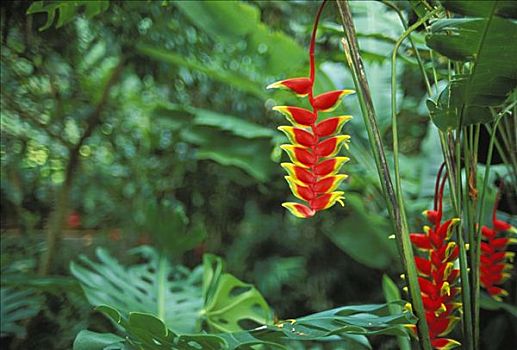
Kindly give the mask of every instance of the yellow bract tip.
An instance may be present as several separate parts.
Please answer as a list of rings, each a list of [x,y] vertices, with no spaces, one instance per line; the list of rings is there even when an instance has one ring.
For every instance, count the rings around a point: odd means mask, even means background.
[[[439,317],[443,312],[447,311],[447,308],[444,303],[442,303],[439,308],[434,312],[436,313],[434,313],[436,317]]]
[[[285,112],[287,108],[287,106],[274,106],[272,109],[272,110],[277,111],[284,113],[285,113]]]
[[[450,286],[448,282],[444,282],[440,290],[440,294],[441,296],[445,295],[450,296]]]
[[[275,82],[268,85],[267,85],[266,89],[281,88],[283,87],[282,82],[283,81],[278,81],[280,82]]]

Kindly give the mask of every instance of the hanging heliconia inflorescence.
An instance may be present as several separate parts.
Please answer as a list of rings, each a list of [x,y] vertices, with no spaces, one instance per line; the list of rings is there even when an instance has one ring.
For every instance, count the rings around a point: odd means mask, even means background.
[[[341,167],[350,158],[337,156],[342,146],[348,149],[349,135],[340,135],[342,127],[352,116],[342,116],[334,117],[317,122],[319,112],[326,112],[331,111],[339,104],[341,97],[355,92],[351,90],[336,90],[314,96],[313,91],[315,79],[315,69],[314,52],[316,32],[320,16],[326,1],[323,1],[319,9],[315,19],[309,50],[310,60],[310,76],[288,79],[271,84],[267,88],[281,88],[289,90],[300,96],[307,96],[312,110],[291,106],[277,106],[272,109],[284,114],[293,126],[282,126],[278,128],[287,135],[291,143],[280,146],[289,156],[291,163],[284,163],[280,165],[289,173],[285,178],[295,196],[308,204],[306,205],[294,202],[287,202],[282,204],[295,216],[303,218],[311,217],[318,211],[326,209],[338,202],[343,205],[344,192],[337,190],[338,186],[348,175],[338,173]]]
[[[409,236],[413,244],[422,254],[415,257],[415,264],[418,270],[422,301],[425,309],[431,343],[434,349],[451,349],[460,345],[458,341],[444,337],[454,328],[460,317],[455,316],[455,311],[461,307],[461,303],[456,300],[461,290],[458,284],[459,270],[454,267],[459,254],[459,247],[451,240],[452,228],[460,221],[457,217],[442,222],[443,208],[442,202],[445,183],[447,178],[446,173],[441,180],[443,164],[437,176],[435,188],[434,209],[423,212],[431,226],[424,226],[424,233],[413,233]]]
[[[498,220],[496,215],[499,197],[499,192],[493,210],[491,227],[483,226],[482,231],[483,242],[481,242],[480,271],[480,283],[490,296],[499,301],[504,297],[508,295],[507,291],[499,286],[512,276],[510,272],[514,269],[512,263],[515,253],[507,251],[508,246],[513,243],[517,243],[516,239],[508,236],[511,233],[517,233],[516,228],[504,221]]]

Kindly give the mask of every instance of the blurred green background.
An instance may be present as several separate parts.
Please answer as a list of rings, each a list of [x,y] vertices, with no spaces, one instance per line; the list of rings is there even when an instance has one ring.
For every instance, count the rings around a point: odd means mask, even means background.
[[[398,282],[401,269],[386,212],[356,97],[348,97],[333,115],[352,114],[355,118],[344,128],[352,137],[351,149],[343,154],[352,159],[343,169],[351,176],[342,186],[347,198],[345,208],[335,207],[308,221],[292,218],[280,205],[291,196],[279,164],[284,158],[278,146],[286,141],[276,127],[286,123],[271,107],[302,102],[287,92],[264,90],[267,84],[285,78],[308,74],[307,46],[318,1],[215,1],[211,2],[163,1],[91,1],[78,4],[65,1],[42,2],[14,1],[1,4],[1,242],[2,286],[31,291],[34,301],[30,321],[20,322],[16,331],[2,333],[1,344],[14,349],[69,349],[78,331],[94,323],[109,328],[109,323],[93,312],[70,273],[69,265],[81,253],[93,258],[95,247],[104,247],[124,265],[138,261],[129,251],[139,245],[182,245],[185,226],[175,224],[174,214],[179,210],[189,219],[188,228],[196,238],[170,258],[191,268],[199,264],[203,253],[210,252],[223,257],[229,272],[257,286],[279,318],[291,318],[341,305],[383,302],[382,277],[386,273]],[[412,230],[419,230],[423,223],[422,211],[432,205],[434,177],[442,160],[437,133],[426,114],[424,85],[410,46],[403,46],[398,72],[403,182]],[[389,55],[403,28],[396,14],[377,1],[354,1],[351,5],[385,144],[390,145],[390,68]],[[317,40],[317,92],[354,87],[340,43],[343,33],[332,3],[324,12]],[[515,336],[514,317],[504,310],[484,311],[481,330],[491,338],[489,349],[504,349],[504,342]],[[373,349],[396,349],[395,339],[379,337],[372,339]],[[413,36],[418,47],[425,47],[422,33]],[[411,20],[412,15],[406,2],[397,2]],[[515,304],[515,284],[508,302]]]

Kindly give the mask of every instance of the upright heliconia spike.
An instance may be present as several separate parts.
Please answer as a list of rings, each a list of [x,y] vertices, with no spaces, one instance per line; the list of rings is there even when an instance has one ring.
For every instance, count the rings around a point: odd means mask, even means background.
[[[413,245],[418,248],[421,255],[415,256],[415,265],[419,275],[418,280],[421,292],[421,296],[426,315],[430,338],[433,349],[450,349],[460,346],[459,342],[445,337],[452,331],[459,319],[454,314],[460,304],[456,300],[460,290],[458,286],[459,270],[454,268],[458,258],[459,250],[455,242],[451,241],[451,230],[460,220],[455,218],[442,222],[443,210],[442,204],[444,188],[448,174],[441,176],[443,168],[442,166],[437,177],[434,206],[434,210],[428,210],[423,213],[432,225],[424,227],[423,233],[410,233],[410,239]]]
[[[317,211],[328,209],[336,203],[343,205],[344,192],[339,191],[339,186],[349,176],[338,172],[350,158],[337,156],[342,148],[348,149],[350,136],[340,134],[344,124],[353,117],[347,115],[332,117],[318,122],[318,113],[332,110],[337,107],[342,97],[353,93],[353,90],[337,90],[324,93],[314,97],[315,67],[314,53],[317,27],[326,0],[323,0],[316,15],[309,48],[309,62],[310,68],[309,77],[301,77],[283,80],[271,84],[266,88],[279,88],[289,90],[300,96],[308,95],[308,100],[313,110],[292,106],[277,106],[272,109],[283,114],[292,125],[278,127],[289,139],[290,144],[285,144],[280,146],[288,155],[291,162],[281,164],[288,174],[285,178],[294,196],[306,204],[287,202],[282,204],[294,215],[301,218],[308,218],[314,216]]]
[[[481,231],[483,240],[481,244],[480,269],[480,284],[493,299],[500,301],[509,293],[499,286],[512,276],[507,271],[513,270],[513,266],[511,262],[511,254],[507,250],[509,245],[517,243],[516,239],[509,236],[512,232],[517,233],[517,230],[510,223],[497,219],[497,209],[499,201],[500,193],[503,187],[502,180],[500,186],[494,206],[493,210],[491,227],[483,226]]]

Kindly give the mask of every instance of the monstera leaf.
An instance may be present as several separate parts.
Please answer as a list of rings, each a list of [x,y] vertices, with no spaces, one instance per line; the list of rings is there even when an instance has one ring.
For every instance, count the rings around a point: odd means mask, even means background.
[[[255,326],[269,324],[273,321],[271,311],[267,303],[261,294],[253,285],[245,283],[230,274],[223,272],[223,264],[221,258],[211,255],[205,255],[204,260],[204,297],[205,303],[203,311],[207,324],[212,331],[219,332],[235,332],[243,329],[249,324]]]
[[[109,333],[100,333],[94,332],[87,330],[82,330],[76,337],[73,344],[73,350],[102,350],[106,349],[115,350],[121,350],[126,349],[124,343],[124,339],[116,335]]]
[[[42,297],[36,294],[31,290],[18,290],[11,288],[2,288],[0,290],[0,337],[10,336],[14,335],[20,338],[26,337],[26,329],[18,323],[35,315],[40,311],[43,301]]]
[[[416,323],[415,317],[406,311],[390,314],[389,308],[394,305],[402,306],[405,302],[399,301],[388,304],[380,304],[349,306],[337,308],[295,319],[277,322],[273,325],[264,325],[248,331],[240,331],[228,333],[180,335],[168,329],[162,321],[152,315],[144,313],[130,313],[126,318],[116,310],[107,306],[101,306],[97,309],[119,325],[124,334],[125,342],[121,342],[122,338],[114,335],[96,333],[84,331],[79,334],[74,343],[74,350],[117,349],[175,350],[208,349],[225,349],[229,350],[240,349],[250,349],[254,345],[266,345],[270,349],[289,349],[285,346],[290,341],[342,340],[346,343],[354,342],[354,348],[371,349],[364,335],[370,335],[381,334],[408,337],[407,333],[402,326]]]
[[[99,349],[125,349],[160,350],[197,350],[201,349],[214,350],[222,350],[227,348],[224,340],[217,336],[205,334],[185,335],[179,335],[169,329],[161,320],[150,314],[137,312],[130,312],[126,318],[114,308],[107,306],[101,306],[96,309],[103,313],[122,328],[125,334],[125,340],[121,342],[122,339],[112,334],[102,334],[84,331],[79,334],[74,343],[74,350],[88,350]],[[104,344],[100,343],[104,340]]]
[[[200,267],[191,271],[183,266],[171,266],[167,259],[149,247],[143,247],[138,252],[147,259],[147,262],[128,267],[124,267],[105,250],[99,247],[96,252],[99,262],[95,262],[84,256],[80,256],[80,262],[71,264],[71,272],[79,281],[89,302],[94,306],[105,305],[110,305],[126,316],[133,312],[144,312],[151,313],[162,319],[169,328],[179,332],[194,332],[203,303],[201,293],[202,271]]]
[[[87,260],[89,268],[77,273],[77,265],[74,274],[78,277],[90,301],[98,306],[97,310],[103,313],[117,325],[122,335],[81,331],[74,342],[74,350],[116,350],[143,349],[147,350],[240,349],[251,349],[255,345],[264,345],[269,349],[287,349],[288,341],[313,341],[322,340],[337,341],[356,349],[371,349],[366,335],[382,334],[403,337],[409,336],[403,326],[417,322],[414,316],[402,307],[406,302],[396,301],[385,304],[362,305],[341,307],[294,319],[273,323],[269,307],[257,289],[225,272],[222,259],[212,255],[205,255],[203,264],[202,311],[197,314],[211,334],[177,331],[178,323],[167,321],[170,317],[158,317],[153,309],[159,304],[153,294],[144,291],[153,291],[154,272],[160,273],[161,267],[150,263],[123,269],[104,252],[99,258],[103,264],[96,264]],[[140,274],[131,274],[135,270],[146,270],[145,284],[141,282]],[[172,302],[166,311],[175,310],[181,314]],[[130,286],[119,280],[134,281]],[[148,311],[130,311],[137,307]],[[98,304],[101,299],[111,304]],[[176,290],[180,284],[177,279],[167,283],[178,282]],[[126,289],[138,289],[127,293]],[[120,300],[132,300],[131,304]],[[175,326],[173,330],[168,324]],[[182,314],[186,318],[191,316]]]
[[[517,85],[517,66],[514,61],[517,54],[517,45],[509,44],[517,41],[517,24],[514,20],[517,12],[517,3],[504,1],[480,1],[476,2],[442,1],[444,7],[459,14],[476,17],[441,19],[434,22],[426,39],[428,46],[452,60],[468,63],[469,71],[466,75],[456,76],[441,93],[436,101],[429,103],[431,114],[436,125],[443,130],[457,128],[463,114],[462,125],[489,122],[492,118],[489,107],[499,106],[503,104]]]

